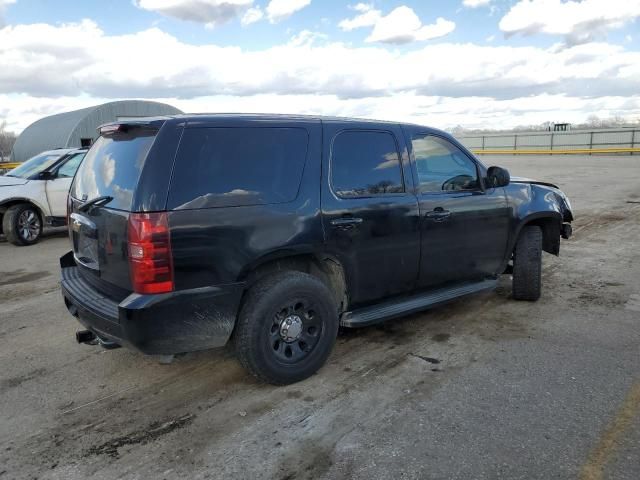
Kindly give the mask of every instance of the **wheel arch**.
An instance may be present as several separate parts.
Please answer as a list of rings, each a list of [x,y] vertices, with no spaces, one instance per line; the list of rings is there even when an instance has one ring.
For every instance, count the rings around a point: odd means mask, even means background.
[[[516,229],[513,242],[511,246],[510,252],[513,252],[518,239],[524,227],[533,225],[538,226],[542,229],[543,237],[543,242],[542,249],[546,252],[555,255],[559,255],[560,245],[560,235],[563,218],[559,212],[551,211],[532,213],[521,220]]]
[[[13,206],[26,203],[34,207],[39,217],[42,226],[44,227],[44,222],[46,217],[45,212],[42,206],[32,199],[20,197],[14,197],[0,201],[0,219],[8,209]]]
[[[243,268],[236,281],[245,283],[245,292],[260,279],[272,273],[288,270],[299,271],[312,275],[320,280],[329,288],[333,295],[340,312],[345,311],[348,307],[349,299],[345,269],[341,262],[334,256],[330,254],[313,250],[299,250],[283,249],[263,255]]]

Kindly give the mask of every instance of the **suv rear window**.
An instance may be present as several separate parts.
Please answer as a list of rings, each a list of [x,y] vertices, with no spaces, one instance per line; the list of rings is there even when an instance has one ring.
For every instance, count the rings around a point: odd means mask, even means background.
[[[305,129],[277,127],[216,127],[212,128],[189,128],[184,131],[175,163],[168,204],[169,209],[190,209],[282,203],[294,200],[298,193],[307,152],[308,135]]]
[[[117,133],[112,135],[100,137],[86,155],[76,174],[71,190],[71,196],[82,201],[89,200],[101,196],[110,196],[114,199],[108,203],[107,207],[127,211],[131,209],[133,197],[145,160],[155,138],[156,130],[135,128],[126,133]]]

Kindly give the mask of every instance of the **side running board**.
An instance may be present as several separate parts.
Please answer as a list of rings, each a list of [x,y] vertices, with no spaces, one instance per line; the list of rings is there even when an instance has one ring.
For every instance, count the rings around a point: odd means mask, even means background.
[[[463,296],[495,288],[499,281],[492,279],[488,279],[479,282],[469,283],[449,288],[441,289],[388,301],[371,306],[345,312],[341,316],[340,325],[344,327],[363,327],[371,325],[396,317],[402,316],[429,308]]]

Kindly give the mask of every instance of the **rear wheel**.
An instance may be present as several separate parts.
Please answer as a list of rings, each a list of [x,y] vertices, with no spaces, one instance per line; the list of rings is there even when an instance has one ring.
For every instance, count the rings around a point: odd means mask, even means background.
[[[513,271],[513,298],[519,300],[535,301],[539,299],[541,295],[541,277],[542,255],[542,229],[538,226],[525,226],[520,233],[514,252]]]
[[[324,364],[332,350],[336,339],[338,328],[338,320],[337,309],[332,294],[320,280],[308,274],[295,271],[288,271],[270,275],[260,280],[248,291],[240,313],[234,334],[234,341],[238,358],[243,366],[260,380],[277,385],[284,385],[300,381],[312,375]]]
[[[39,214],[37,210],[33,205],[26,203],[10,206],[5,213],[2,220],[3,227],[3,231],[8,241],[15,245],[22,246],[34,244],[38,241],[42,233],[42,222]]]

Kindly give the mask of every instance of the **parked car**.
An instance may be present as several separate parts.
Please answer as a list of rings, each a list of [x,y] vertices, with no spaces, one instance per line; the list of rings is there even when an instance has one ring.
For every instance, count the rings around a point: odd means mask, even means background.
[[[66,226],[66,215],[67,197],[72,179],[85,154],[88,149],[58,149],[40,153],[0,177],[0,233],[4,233],[8,241],[19,246],[35,244],[40,238],[44,225],[55,226]]]
[[[222,346],[232,339],[241,363],[259,379],[276,384],[288,384],[309,377],[326,362],[340,327],[360,327],[388,320],[496,286],[498,275],[512,270],[514,299],[537,300],[541,293],[541,252],[559,255],[561,237],[571,236],[572,209],[566,196],[555,185],[516,178],[500,167],[487,168],[448,133],[423,126],[347,119],[252,115],[193,115],[114,123],[104,126],[77,173],[69,196],[71,251],[61,258],[63,298],[70,312],[87,328],[76,335],[79,342],[114,347],[122,344],[148,354],[168,355]]]

